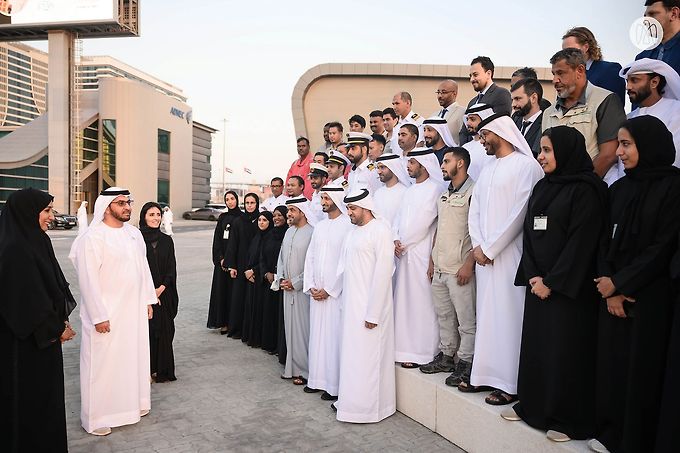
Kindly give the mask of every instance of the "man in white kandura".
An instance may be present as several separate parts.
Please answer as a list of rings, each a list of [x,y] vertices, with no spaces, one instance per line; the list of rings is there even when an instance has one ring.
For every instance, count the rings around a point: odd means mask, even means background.
[[[167,205],[163,210],[162,219],[162,225],[164,229],[165,234],[169,236],[173,236],[172,225],[174,221],[174,217],[173,213]]]
[[[132,199],[128,190],[112,187],[102,192],[96,201],[92,221],[86,232],[75,240],[69,255],[76,267],[81,295],[80,315],[82,323],[82,337],[80,355],[81,423],[86,432],[96,435],[108,435],[113,427],[137,423],[150,409],[150,362],[148,322],[152,315],[151,305],[157,303],[157,295],[146,257],[146,246],[140,231],[126,223],[130,220]]]
[[[534,157],[528,144],[509,115],[495,114],[480,123],[478,130],[487,154],[495,156],[495,161],[486,164],[482,170],[473,192],[469,214],[469,231],[476,263],[477,321],[474,356],[470,381],[463,380],[459,385],[459,391],[468,392],[491,387],[495,389],[486,399],[487,404],[498,405],[509,404],[516,401],[518,368],[525,292],[525,287],[514,287],[514,280],[522,253],[522,227],[530,195],[535,184],[543,175],[541,167]]]
[[[411,185],[411,180],[402,162],[401,156],[390,153],[384,153],[376,159],[376,165],[380,181],[384,184],[372,194],[376,207],[377,213],[383,218],[392,226],[395,217],[401,207],[403,198],[407,187]]]
[[[303,195],[286,200],[288,222],[290,226],[286,232],[280,250],[277,263],[277,272],[272,287],[274,291],[283,290],[283,313],[285,329],[285,339],[287,351],[285,367],[282,378],[287,379],[292,379],[295,385],[303,385],[307,383],[308,373],[309,319],[309,310],[310,298],[303,291],[305,257],[313,232],[313,227],[316,223],[316,217],[312,212],[308,201]]]
[[[410,152],[407,158],[407,170],[410,177],[415,178],[415,183],[408,187],[402,200],[400,209],[392,226],[397,264],[394,295],[395,327],[395,358],[405,368],[415,368],[430,362],[438,352],[439,338],[438,322],[432,298],[432,287],[427,275],[437,218],[437,200],[446,187],[437,157],[430,148],[416,148]]]
[[[358,227],[351,230],[344,243],[338,271],[342,278],[343,295],[340,376],[338,399],[331,407],[337,411],[337,420],[358,423],[374,423],[390,416],[396,411],[396,398],[394,356],[394,327],[392,289],[392,275],[394,268],[394,248],[389,227],[385,221],[375,217],[373,200],[366,189],[345,196],[350,221]]]
[[[329,401],[337,399],[339,382],[340,348],[342,305],[342,278],[337,275],[338,264],[343,242],[349,231],[353,228],[343,202],[345,190],[338,186],[325,186],[319,191],[323,211],[328,216],[316,225],[307,252],[305,262],[303,291],[310,295],[309,372],[308,385],[303,389],[307,393],[315,393],[323,389],[321,399]]]

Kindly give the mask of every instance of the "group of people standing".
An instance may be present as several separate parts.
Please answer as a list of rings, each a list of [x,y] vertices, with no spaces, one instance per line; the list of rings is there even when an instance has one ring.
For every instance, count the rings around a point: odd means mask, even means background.
[[[132,199],[129,190],[113,187],[103,191],[97,199],[91,224],[82,223],[69,255],[77,271],[80,294],[81,341],[80,358],[81,422],[87,433],[101,436],[109,434],[114,427],[136,423],[151,410],[150,383],[176,380],[173,350],[174,322],[178,306],[174,244],[170,236],[160,232],[162,209],[157,203],[146,203],[141,209],[139,229],[126,224],[131,219]],[[0,306],[0,350],[7,361],[0,371],[0,400],[2,408],[0,436],[3,451],[16,452],[42,451],[67,452],[63,365],[61,345],[76,335],[68,320],[76,305],[46,232],[54,216],[52,210],[53,196],[31,188],[17,191],[9,197],[0,217],[0,282],[5,295]]]

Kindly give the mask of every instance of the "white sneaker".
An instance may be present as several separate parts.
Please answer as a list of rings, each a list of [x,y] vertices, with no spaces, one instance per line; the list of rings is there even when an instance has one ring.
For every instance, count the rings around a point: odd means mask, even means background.
[[[609,453],[608,449],[600,442],[596,439],[592,439],[587,442],[588,447],[593,451],[599,453]]]
[[[521,417],[518,416],[513,407],[508,407],[501,412],[500,415],[502,418],[508,421],[520,421]]]
[[[110,427],[102,427],[104,428],[99,428],[94,430],[91,434],[97,436],[104,436],[109,435],[112,431]]]
[[[566,442],[571,440],[571,438],[565,434],[554,430],[548,430],[546,434],[547,438],[555,442]]]
[[[143,410],[141,411],[140,412],[140,417],[143,417],[149,414],[150,412],[150,410]]]

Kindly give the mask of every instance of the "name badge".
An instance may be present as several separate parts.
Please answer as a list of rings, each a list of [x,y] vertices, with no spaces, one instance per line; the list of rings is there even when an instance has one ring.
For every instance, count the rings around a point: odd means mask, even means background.
[[[613,226],[612,237],[610,238],[614,239],[617,230],[618,224],[614,224]]]
[[[547,216],[535,216],[534,219],[534,231],[545,231],[547,230],[548,220]]]
[[[229,223],[223,232],[223,238],[224,240],[228,240],[229,238],[230,230],[229,232],[230,225]]]

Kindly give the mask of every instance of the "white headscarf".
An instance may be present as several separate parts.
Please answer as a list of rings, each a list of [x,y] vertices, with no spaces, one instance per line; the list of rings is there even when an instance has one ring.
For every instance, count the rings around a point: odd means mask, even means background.
[[[445,119],[441,118],[438,116],[433,116],[424,121],[423,127],[427,126],[432,128],[437,131],[447,147],[453,147],[457,146],[457,143],[452,136],[449,128]]]
[[[344,199],[344,203],[348,205],[352,205],[360,207],[368,210],[372,212],[376,218],[375,207],[374,201],[372,196],[367,189],[363,188],[359,188],[349,193]]]
[[[429,175],[429,178],[440,186],[445,188],[449,184],[443,180],[443,173],[437,157],[431,149],[427,148],[416,148],[411,151],[407,157],[409,159],[413,158],[421,164],[427,171]]]
[[[490,117],[480,123],[479,130],[487,130],[492,132],[511,144],[515,150],[530,157],[534,160],[530,147],[525,138],[521,133],[512,119],[508,116],[504,114],[497,114],[492,117]]]
[[[492,107],[484,103],[477,103],[470,107],[465,111],[464,120],[467,124],[467,119],[470,114],[474,114],[479,116],[482,121],[488,118],[494,114]]]
[[[376,165],[380,163],[388,167],[401,183],[407,187],[412,184],[412,178],[410,178],[404,165],[402,157],[396,154],[390,153],[384,153],[376,159]]]
[[[313,227],[314,227],[318,219],[316,213],[313,212],[310,204],[306,197],[302,196],[290,198],[285,203],[287,208],[293,206],[301,210],[305,216],[308,223]]]
[[[671,99],[680,100],[680,76],[673,68],[663,61],[648,58],[644,58],[630,63],[621,69],[618,75],[627,80],[629,75],[637,73],[648,73],[652,72],[663,76],[666,80],[666,84],[662,97]]]
[[[121,195],[126,196],[129,200],[133,200],[131,194],[125,189],[118,187],[110,187],[100,193],[95,202],[93,216],[92,220],[87,228],[87,232],[103,222],[105,211],[114,200]],[[73,243],[68,257],[74,262],[76,253],[82,238],[86,234],[79,234]]]
[[[347,210],[346,206],[343,201],[346,193],[342,186],[334,185],[326,185],[320,189],[319,193],[322,194],[324,193],[331,198],[342,214],[347,214]]]

